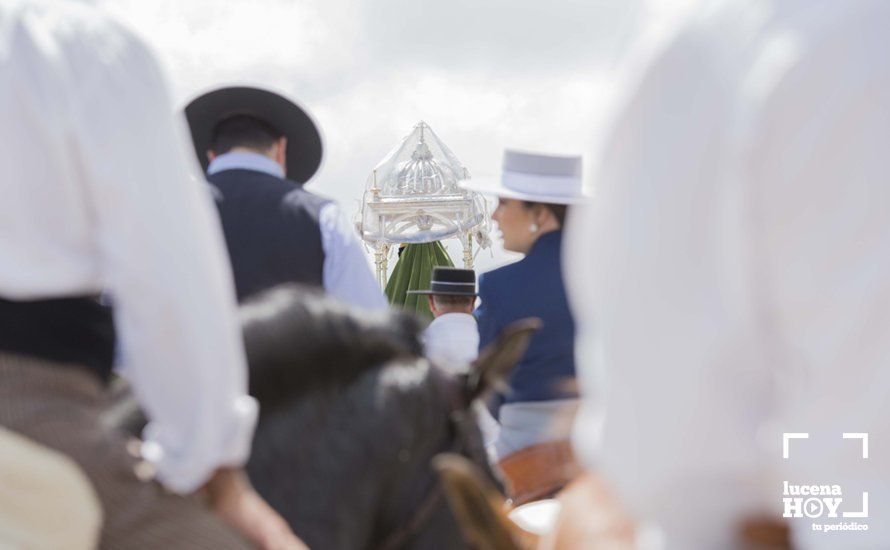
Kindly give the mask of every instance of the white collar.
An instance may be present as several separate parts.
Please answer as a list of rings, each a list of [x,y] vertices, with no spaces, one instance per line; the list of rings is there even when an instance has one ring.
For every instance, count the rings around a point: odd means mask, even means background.
[[[431,323],[442,324],[467,324],[471,323],[475,326],[476,320],[472,314],[453,312],[451,313],[447,313],[435,318]]]
[[[218,156],[209,164],[207,171],[207,175],[212,175],[226,170],[239,169],[244,169],[256,171],[268,174],[282,179],[286,178],[283,168],[276,162],[267,156],[258,153],[238,151],[226,153]]]

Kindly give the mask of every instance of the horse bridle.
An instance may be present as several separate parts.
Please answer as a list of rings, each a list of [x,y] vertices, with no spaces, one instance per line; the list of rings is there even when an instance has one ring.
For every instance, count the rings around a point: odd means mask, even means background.
[[[435,377],[444,386],[450,409],[448,415],[449,431],[453,441],[452,446],[440,452],[448,452],[460,454],[469,449],[469,423],[476,423],[471,410],[465,401],[460,390],[460,384],[454,379],[449,377],[438,367],[431,365],[431,376]],[[403,546],[421,531],[432,516],[443,494],[441,485],[435,479],[421,501],[419,505],[406,523],[389,534],[377,548],[379,550],[395,550]]]

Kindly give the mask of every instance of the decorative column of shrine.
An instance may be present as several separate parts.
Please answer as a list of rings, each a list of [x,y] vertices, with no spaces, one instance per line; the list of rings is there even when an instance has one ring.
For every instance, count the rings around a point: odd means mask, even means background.
[[[463,253],[464,267],[467,269],[473,269],[473,236],[472,232],[466,232],[461,240],[463,245]]]
[[[390,249],[389,245],[384,244],[379,246],[375,250],[375,262],[377,279],[382,288],[386,287],[386,278],[388,270],[388,257]]]

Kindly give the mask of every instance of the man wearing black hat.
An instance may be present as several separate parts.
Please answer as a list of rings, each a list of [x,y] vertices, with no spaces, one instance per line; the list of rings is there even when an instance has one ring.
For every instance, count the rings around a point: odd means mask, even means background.
[[[434,267],[431,277],[430,289],[425,291],[409,291],[410,294],[427,295],[431,312],[435,317],[422,335],[426,356],[438,365],[454,373],[464,373],[478,356],[479,334],[476,319],[472,314],[474,309],[477,295],[476,288],[476,276],[473,270],[448,267]],[[475,409],[476,417],[486,445],[493,453],[493,444],[499,434],[499,425],[482,403],[478,403]]]
[[[432,273],[430,289],[421,291],[409,291],[410,294],[428,295],[430,309],[435,318],[424,333],[423,338],[427,356],[441,366],[454,371],[464,371],[471,362],[476,359],[478,353],[479,335],[476,321],[472,314],[476,299],[476,279],[474,270],[446,267],[435,267]]]
[[[375,280],[353,227],[334,202],[304,190],[302,185],[315,174],[322,160],[322,146],[320,133],[308,114],[293,102],[273,92],[251,87],[230,87],[211,91],[193,100],[185,109],[197,156],[217,194],[217,202],[235,279],[237,295],[240,301],[258,292],[285,282],[296,282],[323,287],[328,293],[346,302],[372,309],[387,308],[387,303]]]

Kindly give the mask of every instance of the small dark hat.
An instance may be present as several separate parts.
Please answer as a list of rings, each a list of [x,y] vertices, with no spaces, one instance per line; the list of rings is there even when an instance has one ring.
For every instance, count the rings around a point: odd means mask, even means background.
[[[469,297],[476,296],[476,279],[474,270],[449,267],[434,267],[432,272],[430,290],[408,291],[408,294],[435,295],[468,296]]]
[[[216,89],[199,96],[186,105],[185,112],[190,129],[195,150],[202,167],[206,171],[209,162],[206,155],[211,143],[213,130],[219,122],[234,115],[250,115],[271,125],[288,139],[286,152],[287,178],[303,184],[315,174],[321,163],[323,151],[320,132],[308,113],[292,101],[274,92],[252,87],[240,86]]]

